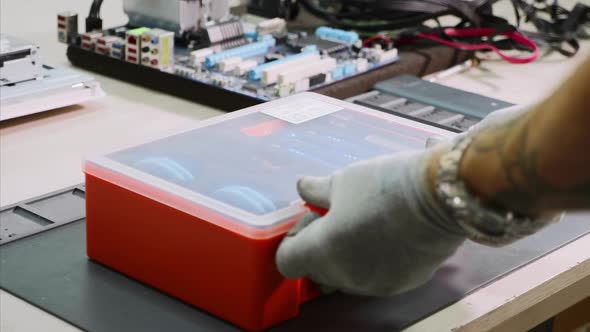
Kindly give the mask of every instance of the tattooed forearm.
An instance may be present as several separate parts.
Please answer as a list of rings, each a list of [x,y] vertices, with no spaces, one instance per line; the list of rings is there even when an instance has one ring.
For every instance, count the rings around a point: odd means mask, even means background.
[[[461,173],[468,186],[488,204],[530,215],[554,211],[576,209],[590,209],[590,131],[588,127],[590,110],[585,103],[590,91],[590,60],[558,92],[537,108],[520,117],[499,126],[486,128],[475,137],[473,142],[466,152],[461,167]]]
[[[530,138],[530,131],[535,129],[528,116],[524,116],[499,127],[488,128],[476,137],[470,148],[470,158],[479,158],[488,165],[498,165],[492,172],[493,176],[486,185],[488,190],[482,192],[484,199],[490,204],[527,214],[533,214],[551,210],[560,210],[590,207],[590,164],[586,177],[581,177],[577,183],[561,183],[551,180],[550,174],[544,174],[539,161],[539,156],[543,153],[544,147],[537,146]],[[486,176],[486,172],[477,172],[476,177]],[[477,164],[471,161],[471,165]],[[475,173],[473,169],[469,173]]]

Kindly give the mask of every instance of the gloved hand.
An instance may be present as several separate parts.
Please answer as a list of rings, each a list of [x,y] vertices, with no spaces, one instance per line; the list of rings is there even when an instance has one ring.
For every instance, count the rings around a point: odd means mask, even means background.
[[[311,213],[303,217],[282,242],[276,256],[279,271],[288,278],[309,277],[318,284],[349,293],[363,295],[384,296],[399,293],[416,287],[428,281],[441,263],[450,256],[465,239],[464,231],[445,212],[427,187],[426,172],[431,150],[420,152],[408,152],[378,158],[354,164],[327,177],[305,177],[298,182],[298,192],[305,201],[314,206],[330,209],[324,217]]]
[[[325,178],[305,177],[298,182],[298,192],[305,201],[312,205],[330,210],[324,217],[311,213],[304,216],[285,238],[277,251],[276,260],[280,273],[289,278],[308,277],[324,287],[358,295],[386,296],[415,288],[428,281],[441,263],[451,256],[466,238],[466,232],[453,221],[428,187],[426,178],[428,165],[433,149],[420,152],[410,152],[381,157],[352,165]],[[524,114],[530,107],[512,107],[494,113],[464,135],[475,135],[485,128],[504,124]]]

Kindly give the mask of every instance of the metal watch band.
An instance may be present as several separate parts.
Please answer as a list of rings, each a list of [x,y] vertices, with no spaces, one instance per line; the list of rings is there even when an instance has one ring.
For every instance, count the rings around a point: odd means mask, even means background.
[[[514,212],[485,207],[476,196],[472,195],[465,184],[459,177],[459,165],[467,148],[473,142],[473,137],[465,136],[459,138],[449,152],[442,155],[439,162],[439,167],[436,179],[436,193],[437,197],[458,224],[464,229],[469,239],[479,243],[491,246],[502,246],[534,233],[549,224],[560,220],[562,214],[554,214],[533,218],[518,216]]]

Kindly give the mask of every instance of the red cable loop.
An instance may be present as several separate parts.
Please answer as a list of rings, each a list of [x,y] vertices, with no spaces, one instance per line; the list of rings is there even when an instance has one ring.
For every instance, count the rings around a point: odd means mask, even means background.
[[[384,35],[376,35],[369,37],[363,41],[363,47],[370,47],[372,42],[379,39],[383,40],[388,44],[390,44],[390,38]]]
[[[517,64],[525,64],[535,61],[539,56],[539,51],[538,47],[534,41],[516,31],[507,31],[499,34],[511,39],[520,44],[528,47],[532,49],[532,53],[530,56],[521,58],[506,55],[503,51],[493,45],[485,43],[473,44],[467,44],[450,41],[439,37],[435,34],[425,33],[419,33],[417,37],[427,39],[452,47],[463,50],[471,51],[486,50],[490,50],[496,52],[501,58],[510,63]],[[443,30],[445,34],[452,37],[478,37],[491,36],[495,34],[496,30],[492,28],[467,28],[461,29],[451,28],[447,28]]]

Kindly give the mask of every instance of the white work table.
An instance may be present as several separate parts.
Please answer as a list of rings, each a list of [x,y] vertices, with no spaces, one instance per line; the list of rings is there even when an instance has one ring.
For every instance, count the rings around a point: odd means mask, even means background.
[[[214,109],[98,75],[92,73],[101,83],[108,96],[77,106],[69,107],[50,112],[4,122],[0,124],[0,206],[5,206],[29,198],[83,182],[81,163],[84,156],[93,152],[108,150],[124,145],[141,142],[152,136],[168,131],[193,126],[197,121],[223,113]],[[525,330],[532,327],[590,295],[590,235],[587,235],[469,295],[460,301],[410,327],[406,331],[502,331]],[[590,54],[590,42],[584,40],[579,54],[570,60],[555,53],[530,65],[512,65],[496,60],[484,62],[480,69],[475,69],[444,79],[439,83],[516,103],[524,103],[542,99],[586,57]],[[80,14],[79,25],[82,29],[90,1],[61,0],[29,2],[14,0],[1,0],[1,32],[35,42],[40,46],[44,62],[51,65],[70,66],[66,57],[66,46],[57,42],[56,13],[63,10],[74,10]],[[79,331],[75,327],[5,292],[0,290],[0,331],[7,332],[42,331]],[[122,11],[121,1],[105,1],[102,12],[105,27],[123,24],[126,19]]]

